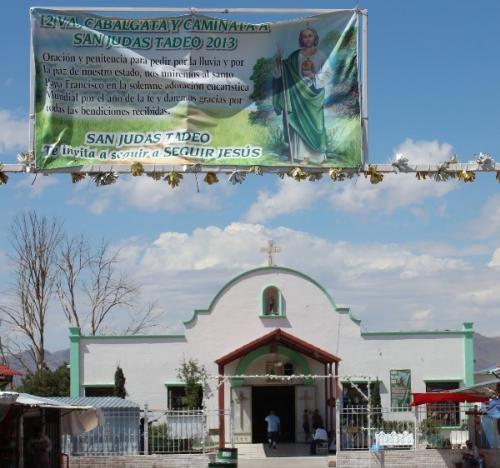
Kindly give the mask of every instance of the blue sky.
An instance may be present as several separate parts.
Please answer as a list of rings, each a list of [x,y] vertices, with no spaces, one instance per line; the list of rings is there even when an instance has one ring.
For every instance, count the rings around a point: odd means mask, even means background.
[[[308,273],[327,288],[338,303],[349,305],[367,329],[460,328],[463,320],[473,320],[478,331],[488,335],[500,335],[500,290],[498,286],[500,262],[500,198],[494,174],[480,175],[474,184],[416,182],[413,176],[392,176],[376,187],[363,180],[336,184],[326,180],[314,184],[270,177],[249,176],[243,186],[231,187],[225,183],[210,187],[202,183],[198,194],[193,180],[187,179],[178,191],[143,178],[123,179],[113,187],[99,188],[88,184],[72,185],[68,176],[39,176],[32,186],[33,175],[12,176],[7,186],[0,187],[0,207],[3,216],[0,231],[0,278],[5,290],[9,285],[7,229],[17,213],[32,208],[44,215],[60,217],[69,232],[85,234],[93,244],[104,238],[123,249],[122,267],[143,287],[143,298],[158,299],[163,315],[163,328],[173,330],[197,308],[204,308],[228,279],[246,269],[266,263],[259,250],[268,238],[274,238],[283,250],[276,262]],[[456,153],[464,163],[481,151],[500,159],[498,104],[500,96],[500,64],[496,50],[500,37],[497,21],[500,9],[498,1],[363,1],[358,4],[352,1],[317,1],[306,5],[321,8],[361,7],[369,9],[369,85],[370,161],[384,163],[400,151],[416,162],[441,162]],[[6,6],[1,30],[0,109],[0,162],[14,162],[18,151],[27,149],[27,123],[29,100],[29,2],[17,1]],[[67,345],[67,328],[55,303],[49,319],[48,349],[59,349]],[[227,1],[224,5],[201,0],[193,6],[245,6],[241,2]],[[301,7],[305,4],[296,1],[274,2],[272,7]],[[132,6],[140,2],[108,0],[105,5]],[[251,7],[269,6],[269,2],[253,1]],[[54,2],[50,5],[78,5],[82,2]],[[166,4],[150,1],[147,6]],[[124,319],[117,313],[116,324]],[[87,2],[88,7],[102,2]]]

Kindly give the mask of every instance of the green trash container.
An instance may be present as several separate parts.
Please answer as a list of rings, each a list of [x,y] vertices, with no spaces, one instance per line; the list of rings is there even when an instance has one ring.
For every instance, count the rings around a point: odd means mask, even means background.
[[[228,468],[229,467],[237,467],[238,449],[234,448],[220,448],[217,453],[215,463],[209,465],[209,467],[214,467],[219,466]]]

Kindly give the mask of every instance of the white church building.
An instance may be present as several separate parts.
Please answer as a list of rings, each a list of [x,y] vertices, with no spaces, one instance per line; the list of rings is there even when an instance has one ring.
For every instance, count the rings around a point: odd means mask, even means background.
[[[328,430],[334,429],[335,404],[347,405],[359,403],[360,390],[367,389],[371,382],[379,381],[382,406],[408,405],[410,393],[456,388],[473,383],[473,324],[466,321],[461,329],[437,331],[363,331],[348,307],[338,306],[328,292],[313,279],[301,272],[277,266],[270,266],[250,270],[230,280],[215,296],[207,309],[195,310],[191,319],[184,323],[184,333],[176,335],[82,336],[78,328],[70,328],[70,354],[71,396],[107,396],[112,389],[117,364],[124,370],[128,398],[151,408],[164,409],[179,407],[184,384],[177,379],[177,371],[183,359],[197,359],[211,376],[220,376],[211,381],[211,396],[204,401],[208,409],[232,408],[234,421],[234,440],[239,443],[261,442],[264,437],[264,417],[273,408],[282,419],[283,441],[303,441],[302,418],[304,410],[318,410]],[[228,439],[228,426],[221,417],[217,430],[223,441]]]

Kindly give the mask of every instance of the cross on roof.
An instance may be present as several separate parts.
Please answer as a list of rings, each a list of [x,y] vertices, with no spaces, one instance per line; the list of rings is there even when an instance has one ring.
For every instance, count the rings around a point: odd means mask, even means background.
[[[268,243],[267,247],[265,247],[261,248],[261,252],[269,254],[268,255],[268,266],[272,266],[274,265],[273,260],[273,253],[277,253],[281,252],[281,248],[279,246],[275,245],[273,240],[269,240]]]

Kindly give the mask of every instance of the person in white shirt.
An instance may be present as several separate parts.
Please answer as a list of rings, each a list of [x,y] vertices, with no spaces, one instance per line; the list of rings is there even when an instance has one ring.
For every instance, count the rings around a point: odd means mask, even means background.
[[[265,420],[267,424],[267,431],[269,448],[277,449],[277,440],[280,429],[280,418],[276,415],[274,411],[270,411],[270,415],[266,416]]]
[[[321,426],[317,427],[313,436],[313,438],[310,445],[310,455],[316,455],[316,451],[317,445],[323,442],[328,444],[328,434],[326,430]]]

